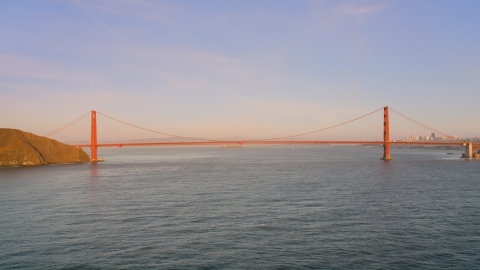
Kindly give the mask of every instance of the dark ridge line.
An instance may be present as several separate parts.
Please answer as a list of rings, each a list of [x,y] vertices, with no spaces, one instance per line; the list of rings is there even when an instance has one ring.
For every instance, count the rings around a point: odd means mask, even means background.
[[[41,152],[29,142],[19,130],[17,130],[17,133],[22,140],[28,145],[32,147],[39,155],[43,161],[44,162],[49,165],[52,163],[46,161]]]

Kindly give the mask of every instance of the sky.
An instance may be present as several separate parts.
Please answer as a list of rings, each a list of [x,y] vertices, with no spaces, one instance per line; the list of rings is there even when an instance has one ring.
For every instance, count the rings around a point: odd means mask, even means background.
[[[44,135],[92,110],[147,128],[177,135],[207,137],[274,137],[312,131],[352,119],[385,106],[389,106],[414,119],[451,135],[480,136],[480,1],[404,0],[364,1],[319,1],[283,0],[236,1],[76,0],[7,0],[0,2],[0,127],[15,128]]]

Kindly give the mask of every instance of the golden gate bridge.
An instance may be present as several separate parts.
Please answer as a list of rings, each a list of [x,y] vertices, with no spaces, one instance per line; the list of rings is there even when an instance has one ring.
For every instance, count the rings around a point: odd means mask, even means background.
[[[351,120],[321,129],[292,135],[261,139],[239,140],[223,140],[191,137],[175,135],[141,127],[115,118],[93,110],[48,134],[45,136],[79,148],[90,148],[90,157],[92,162],[99,161],[98,154],[98,147],[162,146],[248,145],[318,145],[322,144],[343,145],[383,145],[383,155],[381,159],[387,161],[392,159],[390,151],[391,145],[456,146],[465,146],[465,152],[462,157],[467,158],[480,158],[480,142],[462,141],[457,136],[452,136],[423,124],[389,107],[383,107]]]

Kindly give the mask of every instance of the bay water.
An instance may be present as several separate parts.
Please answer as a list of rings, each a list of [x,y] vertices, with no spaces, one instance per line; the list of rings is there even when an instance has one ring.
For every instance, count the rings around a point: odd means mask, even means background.
[[[100,163],[0,169],[0,269],[414,269],[480,269],[480,160],[460,160],[461,150],[392,149],[393,162],[381,162],[382,148],[355,146],[247,146],[240,149],[222,149],[215,147],[152,147],[99,149],[99,156],[106,160]]]

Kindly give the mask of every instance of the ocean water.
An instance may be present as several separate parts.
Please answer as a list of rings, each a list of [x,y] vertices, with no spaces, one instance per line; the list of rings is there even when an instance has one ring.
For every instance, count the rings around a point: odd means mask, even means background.
[[[415,269],[480,269],[480,161],[460,160],[461,150],[392,149],[393,162],[381,162],[382,149],[377,147],[305,146],[248,146],[241,149],[221,149],[214,147],[176,147],[99,149],[99,155],[107,162],[96,164],[59,165],[43,167],[0,169],[0,269]]]

